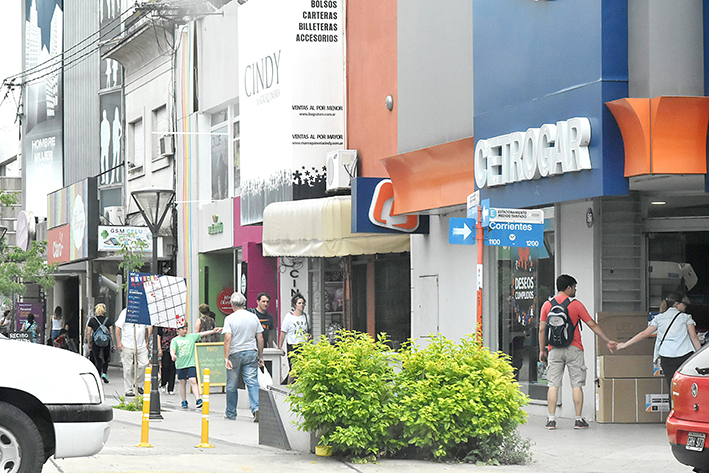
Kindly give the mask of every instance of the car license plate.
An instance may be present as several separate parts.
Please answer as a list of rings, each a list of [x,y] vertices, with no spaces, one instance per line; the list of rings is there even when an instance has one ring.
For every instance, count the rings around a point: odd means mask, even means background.
[[[703,433],[689,432],[686,443],[686,449],[694,451],[702,451],[704,447],[706,435],[707,434]]]

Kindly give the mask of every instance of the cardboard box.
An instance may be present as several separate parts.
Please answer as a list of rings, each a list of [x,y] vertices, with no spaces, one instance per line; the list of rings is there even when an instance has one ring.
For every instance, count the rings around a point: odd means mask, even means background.
[[[627,356],[600,356],[596,357],[597,374],[599,378],[650,378],[654,377],[654,363],[651,355],[629,355]]]
[[[664,379],[660,378],[624,378],[622,379],[598,379],[596,394],[596,421],[600,423],[660,423],[665,421],[669,411],[669,396]]]
[[[648,313],[598,312],[596,321],[607,336],[611,339],[619,342],[623,342],[628,340],[638,333],[647,328],[648,324]],[[621,350],[610,353],[605,343],[600,338],[596,337],[596,355],[601,356],[644,356],[652,355],[654,349],[655,337],[650,337],[640,341],[623,350]]]

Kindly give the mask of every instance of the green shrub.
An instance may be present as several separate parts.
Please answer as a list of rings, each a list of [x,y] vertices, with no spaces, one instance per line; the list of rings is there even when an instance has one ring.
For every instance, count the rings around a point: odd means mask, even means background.
[[[331,445],[335,453],[367,461],[387,453],[422,458],[492,464],[510,464],[523,463],[530,458],[529,441],[520,438],[516,427],[527,420],[522,407],[528,402],[514,378],[508,355],[491,352],[468,336],[457,345],[442,336],[434,337],[426,347],[422,348],[406,343],[399,354],[390,349],[383,334],[375,341],[367,334],[341,330],[334,346],[323,336],[317,344],[304,344],[293,359],[292,374],[297,378],[288,397],[292,411],[303,418],[297,422],[298,429],[319,434],[321,445]]]
[[[499,457],[507,439],[512,439],[519,424],[526,422],[526,413],[521,409],[527,402],[526,396],[522,394],[516,381],[507,355],[500,353],[492,353],[468,336],[457,345],[441,335],[432,339],[426,347],[420,348],[409,343],[400,351],[401,370],[396,379],[396,403],[389,406],[397,412],[390,414],[400,418],[401,439],[418,448],[418,455],[425,458],[470,460],[488,462]]]
[[[298,353],[294,357],[291,372],[296,378],[288,398],[292,411],[302,416],[303,421],[298,424],[298,429],[318,433],[322,445],[331,445],[335,453],[360,457],[378,455],[391,446],[390,427],[395,420],[386,414],[393,411],[384,407],[391,401],[393,371],[388,361],[389,357],[395,355],[386,344],[387,340],[382,334],[376,342],[367,334],[348,331],[339,331],[336,345],[330,344],[324,336],[315,344],[302,344]]]
[[[112,406],[113,408],[130,411],[143,411],[143,395],[136,395],[133,401],[127,402],[125,396],[121,396],[118,398],[119,402],[117,405]]]

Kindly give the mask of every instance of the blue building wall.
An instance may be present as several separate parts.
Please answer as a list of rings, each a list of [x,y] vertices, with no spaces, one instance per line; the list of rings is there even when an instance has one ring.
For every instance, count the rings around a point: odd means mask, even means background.
[[[571,0],[542,2],[513,0],[473,0],[474,88],[474,135],[476,143],[480,140],[577,117],[587,117],[591,123],[590,155],[593,169],[482,189],[481,198],[490,198],[493,207],[527,207],[605,195],[622,195],[628,192],[627,180],[623,177],[624,155],[620,132],[605,103],[628,95],[628,27],[627,2],[606,0]]]

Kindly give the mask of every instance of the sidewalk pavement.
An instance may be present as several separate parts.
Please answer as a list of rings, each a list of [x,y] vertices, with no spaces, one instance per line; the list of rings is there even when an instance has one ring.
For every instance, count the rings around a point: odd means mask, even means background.
[[[558,429],[550,432],[544,428],[545,420],[542,416],[530,416],[527,424],[520,426],[521,435],[532,440],[533,461],[526,465],[504,466],[497,467],[387,459],[368,464],[350,464],[336,458],[323,458],[305,453],[281,450],[258,444],[258,424],[254,423],[249,409],[239,409],[236,422],[223,419],[226,398],[219,387],[212,387],[210,397],[209,440],[216,448],[205,452],[192,447],[200,440],[201,412],[195,409],[193,396],[188,394],[190,409],[181,410],[179,388],[173,396],[161,394],[162,420],[150,422],[150,440],[156,447],[150,452],[133,448],[140,438],[141,416],[134,412],[114,410],[113,430],[107,446],[94,458],[110,464],[114,457],[121,459],[112,470],[107,463],[101,471],[133,471],[129,459],[136,455],[152,456],[156,466],[138,470],[185,471],[321,472],[356,470],[365,473],[404,471],[436,472],[465,470],[507,472],[598,472],[621,471],[625,473],[660,471],[668,473],[690,472],[691,468],[680,464],[673,457],[668,443],[664,424],[601,424],[590,422],[590,428],[583,430],[573,430],[573,419],[557,418]],[[104,384],[108,404],[117,404],[116,395],[123,395],[121,368],[109,367],[110,384]],[[79,464],[79,459],[55,461],[64,468],[53,469],[49,462],[43,471],[95,471],[91,469],[71,467]],[[178,464],[161,459],[167,450],[182,455]],[[130,440],[121,445],[115,443],[128,433]],[[164,445],[168,440],[173,443],[188,444],[188,448],[177,445]],[[209,455],[207,464],[197,453],[205,453]],[[196,462],[196,469],[190,469],[190,462]],[[246,396],[242,390],[239,397]]]

